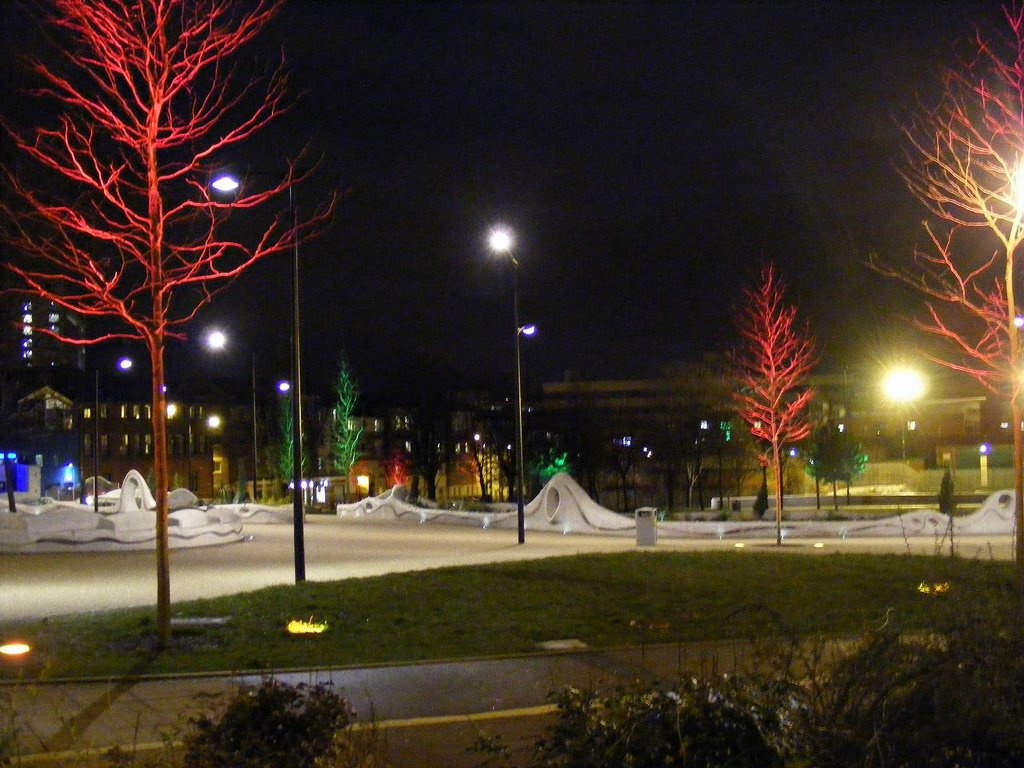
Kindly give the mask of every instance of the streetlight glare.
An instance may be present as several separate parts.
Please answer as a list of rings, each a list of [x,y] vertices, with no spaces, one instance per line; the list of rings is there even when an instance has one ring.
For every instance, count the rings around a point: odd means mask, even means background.
[[[286,381],[280,381],[277,385],[278,391],[284,393],[289,392],[291,388],[290,382]]]
[[[511,231],[503,226],[493,228],[488,237],[488,242],[491,249],[498,253],[506,253],[511,250],[513,243],[513,239]]]
[[[208,332],[206,339],[207,346],[211,349],[216,350],[223,350],[227,344],[227,335],[222,331],[218,329]]]
[[[526,336],[531,336],[535,334],[537,329],[535,325],[529,324],[521,328],[521,333]]]
[[[131,358],[123,357],[118,360],[117,363],[118,368],[123,371],[126,371],[131,369],[133,365],[133,361]]]
[[[212,429],[219,429],[223,421],[219,415],[212,415],[208,417],[207,422],[208,427]]]
[[[235,177],[225,174],[215,178],[211,185],[213,188],[221,192],[232,192],[238,189],[240,185],[239,181]]]
[[[893,369],[887,373],[882,383],[884,393],[889,400],[896,402],[908,402],[918,399],[924,394],[925,386],[923,377],[916,371],[909,369]]]

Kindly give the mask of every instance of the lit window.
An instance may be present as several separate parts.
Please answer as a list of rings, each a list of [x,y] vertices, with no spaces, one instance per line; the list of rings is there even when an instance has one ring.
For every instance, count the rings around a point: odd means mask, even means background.
[[[708,420],[701,420],[700,423],[700,429],[703,430],[708,430],[709,428],[709,424]]]

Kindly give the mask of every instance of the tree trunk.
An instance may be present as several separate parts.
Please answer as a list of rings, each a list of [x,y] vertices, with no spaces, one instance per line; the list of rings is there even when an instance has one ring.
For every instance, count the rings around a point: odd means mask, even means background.
[[[164,362],[164,338],[159,332],[149,339],[150,362],[152,368],[151,387],[155,487],[153,491],[156,502],[157,625],[157,646],[162,649],[167,648],[171,641],[170,569],[168,499],[169,479],[167,446],[165,377]]]
[[[783,491],[782,462],[781,449],[777,446],[773,446],[773,473],[776,487],[775,490],[776,508],[775,512],[776,528],[776,544],[781,546],[782,542],[781,526],[782,528],[783,502]]]

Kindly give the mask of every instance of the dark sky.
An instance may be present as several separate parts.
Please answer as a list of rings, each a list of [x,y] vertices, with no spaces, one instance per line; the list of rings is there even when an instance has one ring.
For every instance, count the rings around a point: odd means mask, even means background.
[[[919,95],[930,99],[940,64],[952,64],[952,42],[972,35],[970,22],[999,23],[999,10],[991,3],[547,3],[361,3],[291,0],[263,43],[283,46],[301,100],[270,134],[250,148],[259,162],[296,152],[305,141],[322,159],[317,181],[298,191],[300,210],[321,200],[332,184],[346,191],[329,232],[302,248],[304,361],[310,383],[329,381],[343,348],[365,390],[397,392],[419,379],[457,373],[469,383],[512,383],[511,275],[509,265],[489,255],[485,238],[490,225],[502,221],[516,231],[523,320],[537,323],[539,335],[524,342],[524,374],[530,383],[560,379],[567,368],[589,377],[644,377],[670,362],[728,348],[741,287],[753,281],[762,257],[774,258],[820,343],[825,365],[840,366],[898,345],[909,333],[892,316],[907,309],[888,285],[862,266],[870,251],[905,259],[924,218],[892,167],[900,152],[896,121]],[[275,365],[287,353],[287,259],[255,268],[205,313],[202,324],[226,324]]]

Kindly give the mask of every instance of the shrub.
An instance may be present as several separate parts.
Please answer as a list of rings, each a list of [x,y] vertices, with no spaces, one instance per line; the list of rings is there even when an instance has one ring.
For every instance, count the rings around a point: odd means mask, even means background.
[[[1024,628],[1020,608],[996,610],[973,596],[950,601],[949,614],[937,631],[925,635],[883,631],[870,633],[836,659],[811,663],[805,676],[806,704],[799,724],[806,743],[809,762],[817,768],[848,768],[882,766],[889,768],[1007,768],[1024,765]],[[800,677],[798,670],[790,670],[790,677]]]
[[[691,678],[668,690],[634,688],[620,689],[607,697],[569,687],[556,696],[558,720],[540,742],[531,766],[535,768],[619,768],[626,766],[641,768],[670,765],[688,768],[769,768],[782,765],[789,750],[786,725],[788,718],[784,685],[754,685],[724,677],[710,683]]]
[[[190,722],[191,729],[184,738],[184,768],[313,768],[317,758],[326,754],[335,744],[337,732],[350,731],[354,715],[347,702],[324,685],[306,686],[290,686],[269,678],[257,689],[242,692],[233,697],[218,716],[204,715]]]

